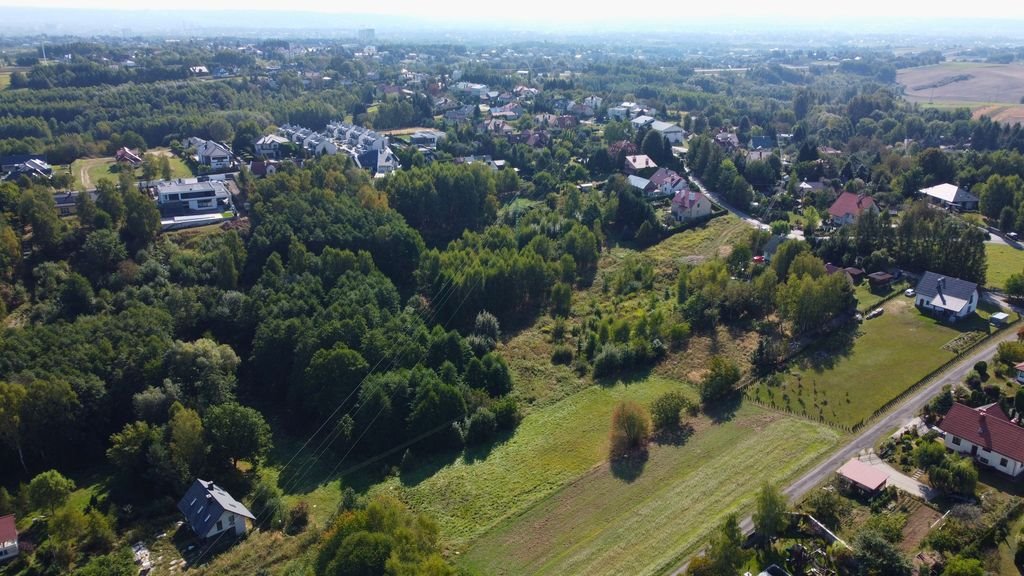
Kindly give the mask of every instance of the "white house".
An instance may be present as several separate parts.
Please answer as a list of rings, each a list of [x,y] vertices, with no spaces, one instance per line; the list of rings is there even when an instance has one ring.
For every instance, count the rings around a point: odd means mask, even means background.
[[[919,190],[919,194],[927,197],[931,203],[948,208],[953,208],[963,211],[973,211],[978,209],[979,205],[979,198],[967,191],[953,184],[945,183]]]
[[[1016,371],[1016,381],[1024,386],[1024,362],[1018,364],[1014,367]]]
[[[213,169],[224,169],[230,167],[232,155],[231,151],[224,145],[212,140],[207,140],[196,148],[196,152],[198,159],[201,164],[209,166]]]
[[[676,124],[657,120],[650,124],[651,128],[659,133],[672,144],[679,144],[683,142],[685,137],[685,132],[682,127],[681,127]]]
[[[695,219],[707,216],[711,213],[711,202],[704,194],[699,191],[693,190],[681,190],[675,194],[672,201],[671,210],[672,215],[678,222]]]
[[[7,515],[0,517],[0,562],[14,557],[19,554],[18,539],[18,534],[14,515]]]
[[[281,155],[280,149],[282,144],[287,144],[290,140],[282,136],[273,134],[261,137],[255,142],[254,147],[255,154],[260,157],[271,159],[280,159]]]
[[[944,441],[946,448],[962,454],[968,454],[981,464],[991,467],[1013,477],[1020,477],[1024,471],[1024,428],[1012,423],[1004,412],[995,404],[972,408],[959,403],[954,404],[938,426],[944,433]]]
[[[687,180],[674,171],[666,168],[660,168],[651,176],[650,181],[656,189],[653,191],[653,195],[659,195],[669,197],[673,197],[678,192],[688,188]]]
[[[617,120],[621,121],[629,117],[629,109],[623,106],[608,107],[607,114],[609,120]]]
[[[211,481],[197,479],[178,503],[178,507],[192,531],[200,538],[209,538],[231,530],[237,535],[243,535],[247,532],[250,522],[255,520],[253,514],[243,505],[234,499],[231,495]]]
[[[209,180],[211,181],[190,183],[176,182],[161,184],[156,187],[158,205],[162,208],[175,208],[196,211],[226,210],[230,208],[230,195],[223,181]]]
[[[976,310],[979,298],[977,287],[975,283],[947,276],[942,276],[933,272],[925,272],[915,289],[915,304],[919,309],[930,312],[946,320],[955,321],[970,315]]]
[[[631,123],[634,129],[638,130],[644,127],[651,125],[655,120],[653,117],[645,115],[641,115],[632,119]]]

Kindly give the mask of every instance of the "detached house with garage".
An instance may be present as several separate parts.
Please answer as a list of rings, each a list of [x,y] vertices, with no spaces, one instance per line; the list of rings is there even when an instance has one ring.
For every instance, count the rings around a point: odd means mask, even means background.
[[[975,312],[979,299],[977,284],[959,279],[940,275],[933,272],[925,272],[915,289],[915,304],[919,309],[943,320],[954,321],[964,318]]]
[[[944,441],[946,448],[965,455],[969,455],[978,462],[1016,478],[1024,475],[1024,428],[1013,423],[997,403],[974,408],[955,402],[938,426],[944,433]]]
[[[209,481],[197,479],[178,503],[178,509],[184,516],[186,523],[199,538],[209,538],[230,531],[237,535],[243,535],[247,533],[250,523],[255,520],[254,515],[243,505],[237,501],[222,488]]]

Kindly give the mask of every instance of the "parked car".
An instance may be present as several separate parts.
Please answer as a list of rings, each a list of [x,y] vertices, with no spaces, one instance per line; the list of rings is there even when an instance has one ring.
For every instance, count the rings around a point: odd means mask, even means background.
[[[876,308],[868,313],[866,316],[866,319],[872,319],[880,316],[884,313],[884,309],[882,308]]]
[[[904,295],[908,297],[912,297],[916,295],[915,289],[911,288],[909,288],[904,291]]]

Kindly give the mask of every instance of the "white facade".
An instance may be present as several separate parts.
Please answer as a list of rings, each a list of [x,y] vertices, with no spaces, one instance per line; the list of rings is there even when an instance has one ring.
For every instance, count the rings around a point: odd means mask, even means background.
[[[696,219],[701,217],[708,216],[711,212],[711,204],[709,199],[699,191],[683,190],[678,192],[672,202],[671,209],[672,214],[676,221],[683,221]]]
[[[17,541],[8,541],[0,542],[0,561],[6,560],[14,557],[19,554],[19,549]]]
[[[679,144],[684,141],[685,133],[682,127],[681,127],[676,124],[659,121],[654,121],[650,126],[659,133],[672,144]]]
[[[247,519],[243,516],[234,513],[230,511],[224,511],[219,519],[212,525],[210,529],[203,537],[208,538],[229,531],[233,531],[237,535],[244,535],[247,531]]]
[[[946,448],[961,454],[970,455],[981,463],[1014,477],[1024,472],[1024,463],[1009,458],[976,445],[965,439],[946,432],[944,441]]]
[[[943,314],[947,314],[957,319],[964,318],[975,312],[979,300],[977,289],[971,295],[969,300],[960,300],[948,295],[931,298],[918,293],[915,304],[920,308],[937,312]],[[941,298],[945,305],[941,305],[937,300]],[[958,307],[959,311],[954,310]]]

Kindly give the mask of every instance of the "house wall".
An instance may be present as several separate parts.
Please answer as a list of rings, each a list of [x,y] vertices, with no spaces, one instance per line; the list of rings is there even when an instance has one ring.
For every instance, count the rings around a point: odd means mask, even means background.
[[[19,554],[19,550],[17,541],[6,541],[4,542],[0,542],[0,561],[15,557]]]
[[[978,302],[978,294],[976,290],[972,295],[968,303],[960,312],[955,315],[956,318],[963,318],[975,312]],[[923,296],[919,295],[916,299],[916,305],[921,308],[945,314],[947,311],[941,308],[931,306],[930,301],[925,299]]]
[[[215,522],[204,537],[209,538],[225,532],[233,531],[237,535],[242,535],[246,533],[247,529],[246,518],[232,512],[224,511],[219,520],[220,528]]]
[[[1024,384],[1024,370],[1018,370],[1017,372],[1016,379],[1019,383]]]
[[[973,457],[981,463],[1014,477],[1020,475],[1024,470],[1024,463],[1005,457],[997,453],[989,451],[982,447],[974,444],[967,440],[948,433],[946,433],[944,441],[946,448],[962,454],[970,455],[976,446],[977,449]],[[954,442],[959,440],[959,445]]]

